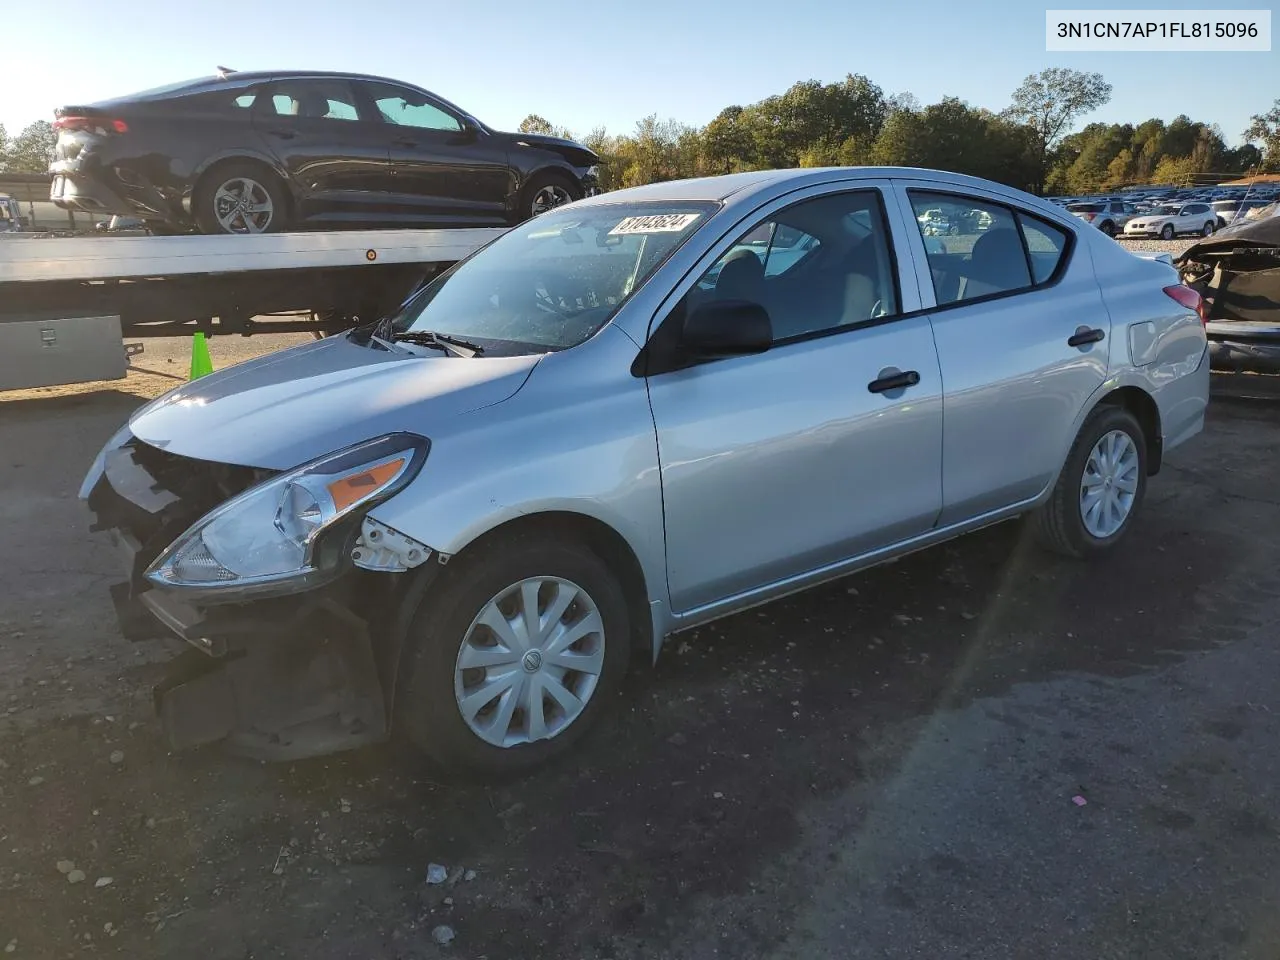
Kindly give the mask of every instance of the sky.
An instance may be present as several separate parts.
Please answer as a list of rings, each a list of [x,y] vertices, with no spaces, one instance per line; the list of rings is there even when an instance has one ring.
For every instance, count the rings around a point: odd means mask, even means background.
[[[61,104],[84,103],[212,73],[218,64],[235,69],[316,69],[374,73],[414,83],[451,100],[493,127],[512,129],[530,112],[582,135],[598,126],[626,134],[648,113],[701,126],[727,105],[752,103],[804,79],[835,82],[848,73],[863,73],[888,93],[910,91],[925,105],[952,94],[976,106],[1001,109],[1025,76],[1053,65],[1100,72],[1114,87],[1112,101],[1086,120],[1135,123],[1156,115],[1168,121],[1180,113],[1220,126],[1229,145],[1237,145],[1251,114],[1264,112],[1280,94],[1280,45],[1268,53],[1048,53],[1045,49],[1045,5],[1018,0],[904,0],[868,3],[851,0],[642,0],[638,3],[388,0],[310,0],[305,5],[269,0],[215,0],[177,5],[171,0],[59,0],[55,22],[41,3],[9,4],[3,22],[10,42],[0,63],[0,120],[11,135]],[[1246,0],[1226,4],[1125,1],[1111,8],[1224,9],[1266,6]],[[1053,9],[1086,5],[1060,0]]]

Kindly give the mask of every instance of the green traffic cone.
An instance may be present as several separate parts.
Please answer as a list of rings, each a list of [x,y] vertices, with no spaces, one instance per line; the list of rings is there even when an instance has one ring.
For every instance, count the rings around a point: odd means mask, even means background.
[[[192,380],[213,372],[212,364],[205,335],[203,332],[195,332],[193,339],[193,346],[189,379]]]

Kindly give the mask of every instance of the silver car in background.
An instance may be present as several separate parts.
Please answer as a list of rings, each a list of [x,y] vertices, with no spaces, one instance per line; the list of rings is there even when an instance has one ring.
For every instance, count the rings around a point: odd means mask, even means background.
[[[173,746],[221,741],[262,758],[318,754],[386,737],[393,723],[444,765],[490,775],[522,771],[570,748],[612,703],[630,663],[655,658],[670,635],[993,523],[1025,515],[1045,546],[1080,559],[1110,550],[1127,535],[1166,453],[1202,430],[1208,395],[1206,339],[1195,295],[1165,261],[1139,259],[1057,206],[992,182],[913,168],[847,168],[756,172],[632,188],[560,207],[517,227],[434,281],[389,319],[238,365],[179,387],[138,411],[97,456],[80,493],[126,553],[128,578],[113,589],[122,628],[131,635],[178,634],[189,646],[156,698]],[[925,242],[922,222],[972,225]],[[787,256],[772,260],[772,238],[785,240]]]

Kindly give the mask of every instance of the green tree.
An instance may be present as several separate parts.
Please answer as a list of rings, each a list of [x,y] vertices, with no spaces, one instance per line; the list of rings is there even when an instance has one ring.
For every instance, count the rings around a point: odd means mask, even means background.
[[[1260,144],[1263,169],[1272,172],[1280,172],[1280,99],[1277,99],[1271,109],[1265,112],[1251,116],[1250,126],[1244,131],[1243,137],[1248,144]]]
[[[1038,179],[1042,180],[1047,172],[1050,154],[1077,119],[1108,102],[1113,89],[1100,74],[1083,72],[1055,66],[1027,77],[1013,93],[1011,106],[1004,112],[1007,118],[1030,128],[1033,135],[1032,142],[1040,173]]]
[[[531,113],[522,120],[517,128],[518,132],[523,133],[532,133],[550,135],[554,129],[550,122],[541,116],[536,114]]]
[[[885,121],[888,111],[882,90],[865,76],[850,74],[842,82],[823,85],[815,80],[797,82],[781,95],[769,97],[744,109],[739,122],[745,121],[752,132],[755,165],[771,168],[793,167],[799,165],[801,153],[820,144],[842,144],[853,137],[874,138]]]
[[[871,151],[872,162],[885,165],[930,167],[987,178],[1025,189],[1039,183],[1031,135],[1026,129],[980,108],[974,108],[956,98],[947,98],[918,112],[898,111],[888,117]]]
[[[724,109],[706,125],[702,132],[702,145],[704,157],[710,172],[724,174],[751,167],[754,157],[754,139],[750,126],[750,117],[744,118],[744,108],[740,106],[731,106]]]
[[[30,124],[5,145],[4,152],[5,169],[9,172],[46,173],[55,156],[55,147],[57,136],[51,123],[41,120]],[[0,136],[4,133],[0,127]]]

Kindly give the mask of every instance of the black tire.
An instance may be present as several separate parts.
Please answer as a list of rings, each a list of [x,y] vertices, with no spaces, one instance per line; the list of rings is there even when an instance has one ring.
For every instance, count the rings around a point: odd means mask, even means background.
[[[1102,224],[1100,228],[1103,233],[1109,237],[1114,238],[1116,233],[1116,228],[1113,221],[1107,220]]]
[[[1032,514],[1031,521],[1036,538],[1045,549],[1082,560],[1112,549],[1126,535],[1142,506],[1147,483],[1147,444],[1142,428],[1137,419],[1125,408],[1103,403],[1090,414],[1080,429],[1049,499]],[[1114,430],[1124,431],[1137,449],[1138,473],[1133,503],[1119,530],[1105,538],[1097,538],[1086,529],[1080,507],[1080,491],[1089,455],[1100,439]]]
[[[451,771],[487,779],[502,779],[521,775],[568,752],[587,734],[615,699],[630,660],[631,617],[621,585],[600,557],[580,543],[519,534],[478,547],[476,553],[454,558],[424,599],[413,621],[406,642],[403,676],[396,698],[396,714],[401,729],[416,746]],[[604,660],[596,685],[581,713],[553,738],[507,747],[494,746],[472,730],[462,716],[455,694],[455,670],[465,634],[487,603],[512,585],[534,577],[557,577],[575,584],[588,594],[599,612],[603,626]]]
[[[522,191],[518,214],[520,221],[528,220],[537,214],[545,211],[540,204],[543,194],[548,192],[560,194],[563,198],[557,205],[581,199],[583,195],[581,186],[566,174],[554,171],[549,171],[533,176]]]
[[[1202,235],[1206,237],[1212,236],[1216,229],[1216,223],[1213,221],[1206,221],[1202,230]]]
[[[1161,230],[1160,235],[1162,240],[1170,241],[1174,239],[1176,235],[1176,231],[1172,224],[1166,224]]]
[[[276,174],[261,164],[245,161],[237,161],[215,166],[202,177],[193,195],[192,202],[193,211],[199,232],[203,234],[251,233],[275,233],[287,231],[290,225],[289,197],[285,185]],[[262,229],[246,230],[229,230],[219,221],[215,203],[219,188],[235,180],[252,182],[260,187],[270,201],[271,211]]]

